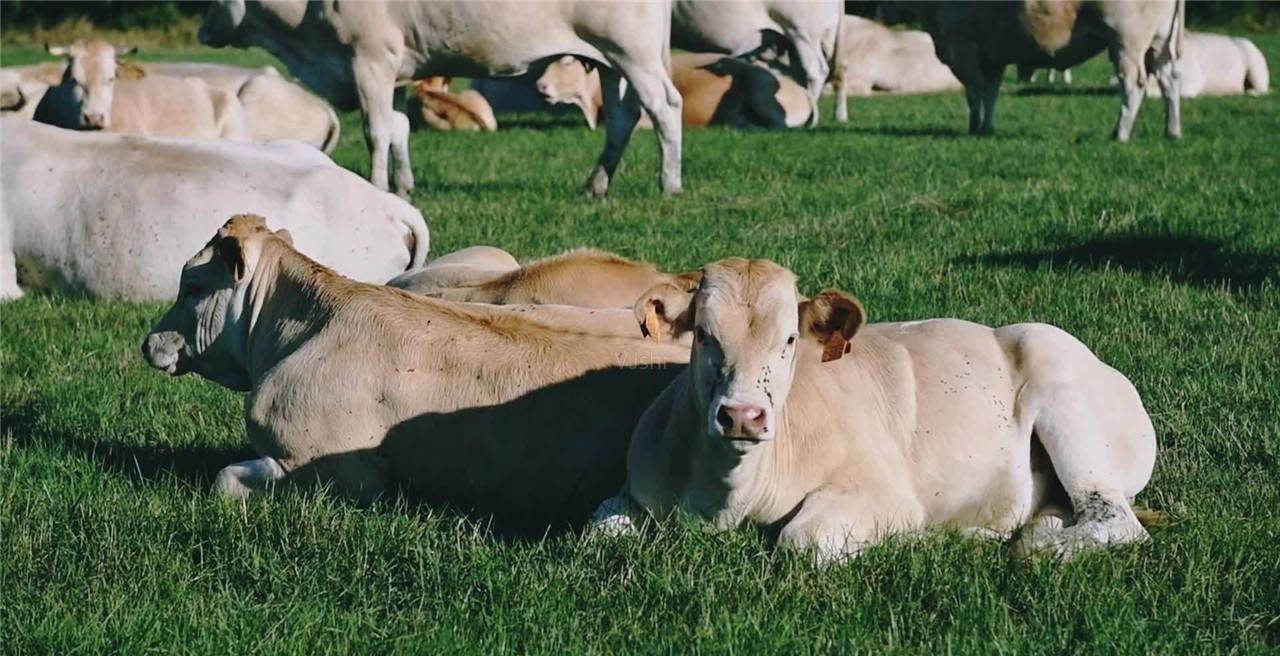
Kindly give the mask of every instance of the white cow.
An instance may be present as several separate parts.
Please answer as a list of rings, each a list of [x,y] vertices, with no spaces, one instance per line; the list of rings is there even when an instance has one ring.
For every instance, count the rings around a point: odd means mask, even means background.
[[[721,53],[737,56],[757,54],[773,48],[785,53],[792,67],[799,70],[794,77],[806,87],[811,99],[816,103],[827,80],[839,48],[840,18],[843,13],[843,3],[838,0],[799,1],[793,0],[748,0],[733,2],[710,0],[675,0],[672,9],[672,46],[690,51]]]
[[[938,56],[965,86],[969,110],[969,134],[988,135],[995,130],[994,107],[1006,67],[1011,64],[1034,68],[1051,67],[1062,70],[1076,65],[1107,49],[1121,84],[1122,107],[1113,134],[1118,141],[1128,141],[1140,106],[1149,68],[1166,94],[1166,132],[1170,139],[1181,138],[1180,106],[1177,92],[1179,81],[1173,62],[1180,56],[1186,0],[1021,0],[1014,2],[972,2],[965,0],[951,0],[928,3],[904,2],[900,4],[920,18],[935,41]]]
[[[1269,91],[1269,72],[1266,60],[1256,46],[1247,38],[1205,33],[1187,32],[1183,42],[1183,53],[1176,66],[1181,82],[1181,96],[1185,98],[1207,95],[1236,95],[1240,94],[1263,95]],[[1148,96],[1159,97],[1162,93],[1158,86],[1148,82]]]
[[[937,58],[932,38],[926,32],[906,30],[892,30],[874,21],[859,17],[846,15],[841,18],[840,48],[831,76],[836,98],[836,119],[841,122],[848,121],[847,97],[849,93],[868,97],[875,90],[899,93],[923,93],[959,90],[963,88],[947,66]]]
[[[680,507],[724,530],[746,523],[778,527],[782,545],[814,550],[822,562],[847,558],[888,535],[945,526],[1002,538],[1021,528],[1020,549],[1069,556],[1090,547],[1141,540],[1148,537],[1130,504],[1151,477],[1157,449],[1153,426],[1133,385],[1065,331],[1045,324],[1018,324],[994,328],[952,319],[866,325],[862,304],[844,292],[829,289],[808,300],[798,294],[794,274],[770,261],[731,259],[707,265],[697,290],[665,285],[640,296],[635,312],[646,332],[657,339],[692,332],[695,338],[689,368],[656,399],[637,424],[628,455],[628,480],[622,496],[604,505],[598,518],[616,528],[626,527],[640,508],[660,518]]]
[[[67,47],[49,47],[49,53],[67,57],[67,65],[60,83],[45,93],[34,114],[34,120],[70,129],[106,130],[126,134],[214,139],[248,140],[248,132],[242,107],[235,94],[212,87],[200,79],[145,74],[135,63],[121,64],[117,57],[133,52],[97,40],[77,42]]]
[[[95,297],[135,299],[172,299],[177,290],[176,270],[231,213],[254,212],[271,215],[277,225],[290,228],[316,259],[355,279],[380,283],[424,262],[429,243],[428,229],[420,213],[402,200],[378,190],[307,145],[288,142],[259,145],[171,139],[149,139],[106,133],[68,131],[17,118],[0,118],[3,167],[0,171],[3,223],[13,233],[12,250]]]
[[[388,188],[389,155],[395,157],[395,191],[407,194],[414,184],[408,156],[408,118],[395,109],[396,82],[436,75],[475,77],[519,75],[539,61],[567,53],[601,63],[609,115],[605,147],[588,182],[588,190],[599,197],[605,195],[643,107],[654,122],[662,154],[661,186],[667,195],[681,192],[681,99],[667,72],[671,16],[668,2],[601,3],[564,0],[541,2],[354,2],[287,0],[267,3],[221,0],[210,5],[198,34],[202,43],[214,46],[260,46],[277,55],[299,79],[340,108],[360,107],[371,157],[371,180],[378,188]],[[621,77],[628,81],[625,97],[619,99]]]

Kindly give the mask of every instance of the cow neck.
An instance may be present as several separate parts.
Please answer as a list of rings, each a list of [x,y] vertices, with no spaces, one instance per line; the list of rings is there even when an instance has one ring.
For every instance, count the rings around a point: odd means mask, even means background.
[[[266,239],[247,289],[245,315],[249,317],[247,343],[248,359],[247,364],[251,380],[256,384],[271,368],[291,354],[324,325],[336,306],[335,296],[328,288],[333,279],[341,279],[337,275],[298,253],[275,237]]]
[[[794,467],[796,463],[797,446],[793,441],[785,404],[776,420],[777,436],[772,440],[757,445],[745,453],[736,453],[717,441],[724,438],[713,437],[700,430],[698,439],[693,441],[697,464],[692,472],[693,484],[700,487],[710,484],[727,487],[722,522],[734,525],[746,519],[762,523],[771,523],[783,517],[799,503],[800,498],[792,498]],[[706,413],[698,411],[694,410],[700,423],[705,421]]]

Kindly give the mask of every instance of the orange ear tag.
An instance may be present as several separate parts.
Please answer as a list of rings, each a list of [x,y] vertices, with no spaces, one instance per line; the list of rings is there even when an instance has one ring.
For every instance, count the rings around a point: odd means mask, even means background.
[[[851,349],[850,345],[841,332],[837,331],[825,342],[821,360],[823,363],[839,359]]]
[[[644,322],[642,326],[642,331],[646,337],[656,342],[661,342],[666,338],[664,325],[653,304],[646,305]]]

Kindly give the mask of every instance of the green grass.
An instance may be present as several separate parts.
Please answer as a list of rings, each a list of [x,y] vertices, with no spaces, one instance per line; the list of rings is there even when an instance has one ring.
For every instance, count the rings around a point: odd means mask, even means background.
[[[610,200],[590,202],[578,193],[604,138],[569,119],[519,118],[494,134],[414,134],[415,204],[427,216],[437,254],[478,243],[499,245],[526,259],[591,244],[682,271],[727,255],[766,256],[795,269],[806,292],[834,285],[860,296],[875,321],[954,316],[992,324],[1037,320],[1064,326],[1133,379],[1155,421],[1161,448],[1153,480],[1139,501],[1173,518],[1149,544],[1089,555],[1069,564],[1018,561],[1003,546],[950,538],[882,546],[848,565],[818,570],[750,529],[713,536],[681,524],[635,540],[564,535],[541,541],[503,541],[454,514],[392,502],[362,509],[321,493],[286,493],[237,505],[212,498],[207,487],[217,468],[248,455],[239,396],[193,377],[172,381],[144,366],[137,345],[163,308],[38,294],[0,309],[0,652],[449,652],[453,651],[1059,653],[1275,652],[1280,646],[1280,263],[1280,96],[1187,100],[1183,142],[1164,141],[1160,103],[1148,101],[1130,146],[1107,139],[1118,104],[1112,93],[1086,93],[1106,83],[1106,64],[1084,66],[1070,93],[1033,94],[1006,87],[996,138],[968,139],[961,95],[854,100],[851,123],[786,134],[688,131],[684,196],[664,200],[656,190],[656,146],[650,133],[636,136]],[[356,115],[348,115],[337,161],[362,173],[368,168]],[[1280,72],[1280,36],[1255,38]],[[30,54],[5,52],[6,65]]]

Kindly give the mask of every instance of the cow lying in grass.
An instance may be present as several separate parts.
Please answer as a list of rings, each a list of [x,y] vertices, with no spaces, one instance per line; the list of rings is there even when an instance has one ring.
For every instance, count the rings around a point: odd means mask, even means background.
[[[506,261],[502,255],[514,262],[508,253],[489,247],[473,247],[433,262],[423,269],[407,272],[389,281],[389,285],[420,294],[453,301],[503,305],[520,304],[554,304],[599,308],[631,308],[643,292],[659,284],[690,286],[696,284],[697,274],[669,274],[658,271],[653,264],[633,261],[612,253],[588,249],[577,249],[521,266],[502,269]]]
[[[351,498],[368,499],[399,486],[413,497],[477,510],[531,530],[564,521],[581,521],[622,483],[627,440],[641,412],[688,360],[687,346],[645,342],[636,332],[631,312],[558,307],[513,309],[443,302],[387,287],[349,281],[294,250],[288,233],[272,233],[259,216],[236,216],[183,267],[179,298],[143,342],[143,356],[152,366],[175,376],[193,372],[234,390],[248,392],[245,428],[260,459],[231,465],[220,472],[214,487],[223,494],[239,498],[281,480],[324,482]]]
[[[994,329],[953,319],[867,325],[860,302],[834,289],[807,300],[798,295],[793,273],[768,261],[732,259],[706,266],[697,291],[660,286],[639,299],[635,313],[653,338],[695,332],[690,366],[646,411],[634,433],[628,459],[628,482],[621,495],[602,506],[597,516],[605,525],[627,526],[638,509],[660,518],[680,507],[725,530],[747,522],[780,527],[782,544],[814,550],[823,562],[849,558],[887,535],[946,526],[1007,536],[1021,527],[1020,549],[1070,555],[1094,546],[1142,540],[1148,536],[1129,503],[1150,479],[1157,448],[1152,424],[1133,385],[1065,331],[1043,324],[1017,324]]]

